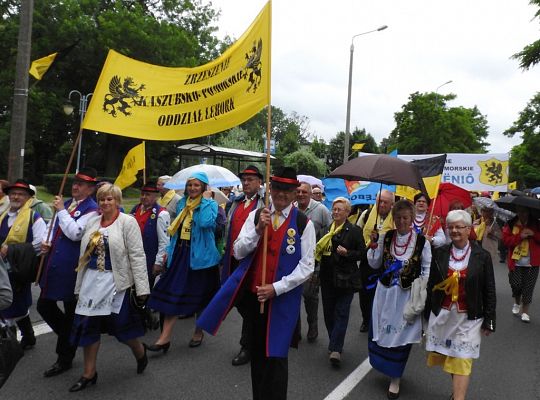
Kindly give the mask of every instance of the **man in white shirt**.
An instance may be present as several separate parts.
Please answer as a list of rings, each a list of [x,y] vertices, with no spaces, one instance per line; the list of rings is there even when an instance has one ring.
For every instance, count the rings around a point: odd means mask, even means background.
[[[196,324],[214,335],[233,303],[243,309],[244,321],[252,325],[253,339],[250,351],[253,400],[281,400],[287,398],[288,370],[288,349],[291,344],[295,345],[293,336],[300,311],[302,284],[310,277],[314,270],[315,229],[312,222],[292,204],[296,196],[296,189],[299,185],[294,169],[286,167],[271,178],[270,192],[273,204],[268,208],[251,212],[234,244],[234,256],[241,261],[237,268],[219,291],[198,320]],[[265,253],[262,243],[265,230],[267,230],[268,241]]]

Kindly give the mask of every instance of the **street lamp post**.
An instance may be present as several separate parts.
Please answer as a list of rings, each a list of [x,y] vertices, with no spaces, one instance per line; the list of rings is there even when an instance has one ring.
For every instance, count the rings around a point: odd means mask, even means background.
[[[452,80],[448,80],[448,81],[440,85],[436,88],[435,95],[435,107],[439,106],[438,105],[438,90],[442,87],[453,82]]]
[[[80,122],[79,129],[82,129],[82,125],[87,109],[88,103],[93,94],[94,93],[90,93],[83,95],[79,90],[71,90],[68,96],[69,103],[64,104],[63,109],[65,114],[69,116],[73,113],[74,109],[73,103],[71,102],[72,98],[75,94],[79,96],[79,110]],[[78,144],[76,167],[76,173],[78,173],[80,168],[80,164],[82,143],[82,134]]]
[[[351,100],[352,78],[353,61],[354,49],[354,39],[359,36],[365,35],[371,33],[381,31],[388,28],[387,24],[377,28],[377,29],[361,33],[355,35],[351,37],[350,56],[349,70],[348,87],[347,108],[346,119],[346,124],[344,146],[344,155],[343,162],[347,162],[349,155],[349,147],[350,125],[350,116]]]

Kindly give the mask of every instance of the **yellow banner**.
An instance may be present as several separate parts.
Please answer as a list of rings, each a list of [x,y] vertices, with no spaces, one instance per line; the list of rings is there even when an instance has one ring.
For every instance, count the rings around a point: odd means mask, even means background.
[[[245,33],[217,59],[197,68],[172,68],[148,64],[132,59],[110,50],[94,92],[83,122],[83,128],[123,136],[153,140],[179,140],[209,135],[229,129],[240,124],[250,118],[270,103],[271,2],[269,1]]]
[[[145,169],[145,142],[142,143],[134,147],[129,151],[124,159],[122,169],[115,181],[114,184],[123,189],[133,184],[136,180],[136,176],[139,170]]]
[[[437,195],[440,182],[441,178],[441,174],[436,176],[422,178],[424,182],[429,198],[434,199]],[[407,187],[408,186],[397,185],[395,195],[406,198],[412,201],[417,193],[420,193],[420,191],[413,188]]]
[[[516,190],[517,188],[517,181],[512,181],[514,182],[509,182],[507,185],[507,187],[508,191],[512,190]]]
[[[33,61],[30,68],[29,73],[38,80],[41,80],[42,78],[54,61],[58,53],[56,52],[45,57]]]

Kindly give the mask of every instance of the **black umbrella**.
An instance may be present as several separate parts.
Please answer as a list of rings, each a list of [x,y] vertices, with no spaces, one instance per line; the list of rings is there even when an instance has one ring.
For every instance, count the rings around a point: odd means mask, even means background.
[[[379,154],[375,155],[371,155],[355,158],[345,163],[330,173],[328,177],[340,178],[348,180],[361,180],[375,182],[392,185],[394,184],[408,186],[419,190],[426,194],[427,192],[419,170],[414,164],[404,160],[384,154]]]
[[[526,196],[506,196],[494,201],[500,207],[513,212],[516,212],[518,206],[524,207],[530,209],[537,217],[540,213],[540,200],[532,197]]]

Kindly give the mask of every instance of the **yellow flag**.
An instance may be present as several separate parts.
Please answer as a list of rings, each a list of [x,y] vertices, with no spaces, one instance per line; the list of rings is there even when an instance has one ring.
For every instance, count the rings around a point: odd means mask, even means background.
[[[411,161],[411,162],[417,166],[424,182],[427,191],[427,195],[432,199],[437,196],[440,182],[446,160],[446,153],[445,155]],[[396,188],[396,195],[412,200],[416,194],[421,191],[405,186],[398,185]]]
[[[509,182],[507,185],[507,187],[508,191],[512,190],[516,190],[517,188],[517,181],[512,181],[514,182]]]
[[[29,73],[38,80],[41,80],[42,78],[54,61],[58,53],[56,52],[44,57],[33,61],[30,68]]]
[[[229,129],[240,124],[250,118],[270,103],[271,2],[268,2],[246,32],[218,58],[202,66],[194,68],[172,68],[148,64],[132,59],[110,50],[94,92],[83,123],[85,129],[150,140],[179,140],[209,135]]]
[[[362,149],[365,145],[367,143],[363,142],[365,143],[357,143],[353,144],[352,149],[354,151],[358,151],[362,150]]]
[[[138,171],[145,168],[145,144],[143,141],[142,143],[134,147],[129,151],[124,159],[122,169],[115,181],[114,184],[123,189],[129,186],[135,182]]]

